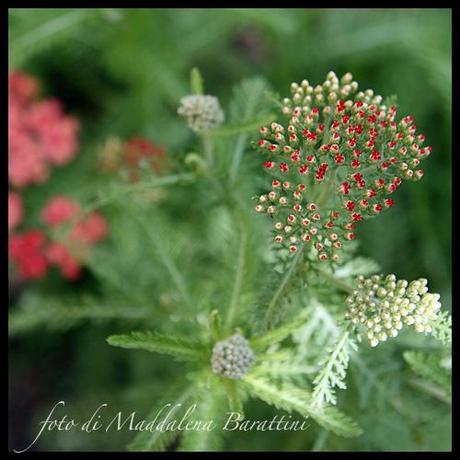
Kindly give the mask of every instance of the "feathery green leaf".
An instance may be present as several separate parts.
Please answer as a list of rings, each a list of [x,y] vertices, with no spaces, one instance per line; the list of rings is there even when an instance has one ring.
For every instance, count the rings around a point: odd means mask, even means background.
[[[430,355],[420,352],[406,351],[403,356],[414,372],[431,383],[441,387],[445,391],[447,395],[451,395],[451,373],[449,369],[441,365],[440,357],[436,355]]]
[[[251,375],[247,375],[244,380],[249,392],[269,404],[289,412],[294,411],[298,412],[301,416],[308,416],[315,420],[318,424],[327,429],[340,436],[349,437],[358,436],[362,433],[362,429],[357,424],[357,423],[334,407],[328,406],[319,407],[314,405],[312,399],[311,394],[307,391],[291,384],[285,383],[277,385],[264,378]]]
[[[350,348],[356,348],[356,345],[351,341],[348,330],[339,337],[334,346],[329,349],[328,353],[320,363],[323,367],[313,382],[315,386],[313,392],[313,399],[316,404],[321,405],[324,403],[336,404],[336,399],[335,388],[346,389],[345,379],[350,357]]]
[[[198,360],[206,358],[208,352],[205,346],[198,342],[164,335],[154,332],[133,332],[128,335],[114,335],[107,338],[107,342],[111,345],[131,349],[139,349],[162,354],[167,354],[173,356],[178,360],[191,361]]]

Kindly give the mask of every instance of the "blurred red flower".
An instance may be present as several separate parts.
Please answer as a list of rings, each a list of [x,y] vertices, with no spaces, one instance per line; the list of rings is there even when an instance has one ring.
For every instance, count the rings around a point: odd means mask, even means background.
[[[140,177],[140,170],[144,168],[149,169],[156,174],[162,173],[171,169],[171,163],[166,154],[164,147],[154,144],[151,140],[141,137],[133,137],[123,142],[117,138],[109,138],[103,147],[100,152],[100,165],[103,170],[113,172],[117,172],[124,169],[128,171],[131,182],[137,182]]]
[[[30,230],[22,234],[12,235],[9,239],[9,250],[10,256],[15,263],[21,276],[26,279],[40,279],[46,275],[48,267],[48,260],[44,252],[46,241],[45,237],[42,232],[35,230]]]
[[[88,253],[92,245],[106,238],[108,231],[108,226],[104,217],[96,212],[91,212],[85,217],[79,204],[70,198],[62,195],[58,195],[51,198],[42,210],[41,216],[44,223],[50,227],[52,238],[47,240],[44,234],[37,230],[32,230],[22,234],[11,235],[9,242],[9,251],[11,259],[15,262],[22,277],[28,279],[37,279],[45,276],[50,265],[58,267],[63,277],[70,280],[75,280],[79,278],[82,272],[82,265],[83,259]],[[69,224],[70,228],[57,239],[57,234],[52,233],[59,230],[65,224]]]
[[[76,153],[78,146],[77,138],[79,127],[79,123],[75,118],[65,115],[62,105],[57,99],[36,100],[39,90],[38,82],[33,78],[21,72],[16,71],[9,74],[9,182],[16,187],[22,187],[45,182],[49,176],[50,167],[54,165],[63,165],[69,162]]]

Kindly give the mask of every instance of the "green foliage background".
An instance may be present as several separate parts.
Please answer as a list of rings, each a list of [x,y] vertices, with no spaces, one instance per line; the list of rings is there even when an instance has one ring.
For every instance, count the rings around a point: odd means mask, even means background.
[[[230,122],[241,121],[245,110],[253,111],[247,119],[270,109],[260,90],[265,85],[283,96],[292,81],[322,82],[328,71],[351,72],[362,88],[371,88],[386,97],[397,93],[400,113],[412,114],[433,149],[421,184],[405,184],[396,194],[393,209],[359,227],[360,255],[374,259],[385,273],[394,273],[402,279],[428,278],[431,292],[440,292],[444,309],[451,308],[451,10],[370,10],[336,9],[163,9],[14,9],[9,12],[9,68],[27,71],[43,82],[44,94],[62,99],[67,111],[76,114],[82,123],[80,152],[69,166],[54,169],[50,183],[26,191],[27,226],[37,224],[41,207],[53,193],[66,193],[83,201],[91,199],[107,184],[95,171],[96,151],[108,136],[144,136],[165,147],[176,164],[182,164],[186,153],[199,148],[199,143],[176,113],[179,98],[189,93],[189,70],[198,66],[205,79],[205,93],[218,96]],[[27,287],[11,300],[11,310],[25,305],[34,312],[36,325],[15,321],[11,342],[10,373],[11,445],[25,445],[36,425],[58,399],[66,399],[70,414],[83,417],[104,401],[116,408],[145,413],[183,372],[166,358],[145,353],[128,353],[108,347],[103,338],[113,333],[126,331],[126,324],[148,324],[165,332],[182,328],[175,306],[178,299],[188,305],[191,321],[202,323],[201,308],[219,300],[219,292],[226,284],[214,274],[225,262],[223,237],[231,238],[232,227],[205,186],[194,184],[167,190],[167,199],[153,209],[122,199],[103,209],[111,224],[111,241],[101,246],[97,261],[83,281],[73,284],[62,281],[57,275]],[[398,409],[401,375],[408,371],[403,359],[394,351],[398,347],[388,344],[386,351],[366,360],[384,384],[378,389],[357,370],[344,405],[369,430],[360,438],[345,440],[313,431],[303,437],[295,433],[244,433],[231,438],[225,448],[236,450],[450,450],[450,420],[432,399],[415,395]],[[49,433],[40,440],[40,449],[121,450],[133,436],[123,432],[116,436]],[[237,183],[248,200],[264,183],[249,144],[252,133],[242,139],[230,137],[221,144],[218,154],[223,164],[229,163],[237,141],[246,143]],[[253,258],[266,257],[267,227],[255,216]],[[93,319],[101,319],[99,326],[87,327],[86,317],[70,319],[61,314],[61,305],[83,309],[86,297]],[[253,402],[247,411],[254,418],[269,418],[270,408]],[[121,319],[115,308],[131,302],[138,307]],[[353,396],[355,385],[369,385],[370,397]],[[54,321],[39,322],[42,309],[55,310]],[[411,418],[423,407],[425,420],[414,425]],[[111,313],[103,305],[114,309],[114,322],[101,321]],[[94,299],[100,299],[100,315],[94,305]],[[203,306],[190,301],[199,298]],[[194,274],[185,280],[182,273]]]

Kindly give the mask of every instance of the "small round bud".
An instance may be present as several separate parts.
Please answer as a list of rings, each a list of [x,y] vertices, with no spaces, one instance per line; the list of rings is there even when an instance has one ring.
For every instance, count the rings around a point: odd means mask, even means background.
[[[228,378],[236,379],[240,379],[246,375],[250,370],[253,364],[255,358],[254,353],[251,348],[248,341],[238,333],[226,339],[218,342],[213,347],[211,362],[211,366],[213,373],[220,374]]]
[[[220,107],[218,99],[216,97],[208,95],[190,95],[183,97],[180,101],[180,106],[178,109],[178,113],[185,118],[190,129],[198,133],[206,132],[215,128],[223,123],[224,119],[224,113]]]

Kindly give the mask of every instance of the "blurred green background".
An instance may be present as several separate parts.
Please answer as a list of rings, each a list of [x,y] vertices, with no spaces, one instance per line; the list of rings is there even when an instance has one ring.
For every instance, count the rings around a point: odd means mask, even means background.
[[[50,182],[64,193],[91,179],[89,171],[94,167],[95,149],[109,136],[145,136],[173,151],[183,151],[190,142],[190,133],[177,115],[178,100],[189,92],[189,70],[196,65],[204,76],[206,93],[217,95],[225,108],[235,85],[248,76],[262,76],[274,91],[283,96],[288,93],[289,83],[306,78],[315,84],[323,81],[328,71],[333,69],[339,76],[350,70],[362,89],[371,88],[383,96],[398,95],[399,114],[414,114],[419,132],[424,133],[434,152],[424,166],[425,174],[421,184],[407,183],[396,192],[396,204],[391,211],[359,227],[360,253],[376,260],[384,273],[395,273],[402,278],[427,277],[430,282],[430,292],[440,292],[445,309],[451,307],[451,11],[446,9],[101,9],[14,9],[9,11],[9,69],[21,69],[42,81],[45,95],[61,98],[68,112],[77,115],[82,123],[80,153],[70,165],[54,172]],[[78,330],[72,334],[35,345],[33,338],[13,344],[10,362],[14,363],[11,380],[14,433],[10,433],[10,443],[20,443],[30,435],[24,419],[33,420],[35,404],[64,388],[71,393],[79,392],[71,376],[81,370],[80,363],[67,370],[69,375],[47,375],[43,366],[30,370],[30,354],[35,347],[58,367],[67,360],[75,343],[81,343],[81,336],[92,332]],[[25,198],[28,203],[41,203],[46,199],[39,192]],[[35,378],[38,388],[30,388],[24,382]],[[123,439],[117,439],[114,449],[123,447]],[[21,385],[25,388],[25,396],[20,399]]]

